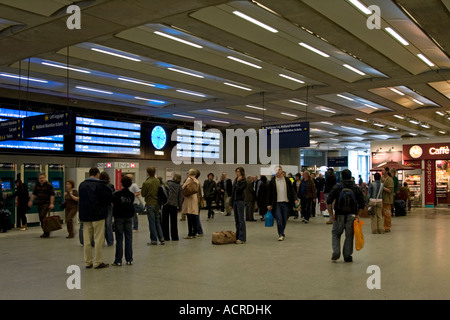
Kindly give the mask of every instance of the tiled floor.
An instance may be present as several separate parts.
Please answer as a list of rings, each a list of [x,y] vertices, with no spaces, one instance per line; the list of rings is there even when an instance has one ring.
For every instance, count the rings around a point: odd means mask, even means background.
[[[331,263],[331,225],[326,225],[323,217],[313,217],[308,225],[290,218],[286,231],[286,240],[282,242],[277,241],[276,227],[266,229],[263,222],[247,222],[247,243],[243,245],[234,244],[219,246],[211,245],[211,232],[223,230],[234,230],[234,217],[217,215],[212,221],[205,221],[206,212],[202,211],[201,220],[205,233],[204,237],[191,240],[182,239],[187,230],[186,221],[178,221],[180,241],[174,242],[167,241],[164,246],[148,246],[149,235],[147,217],[140,216],[140,230],[133,234],[134,262],[133,266],[111,267],[97,270],[84,268],[83,249],[77,239],[66,239],[65,224],[63,230],[53,232],[49,239],[40,239],[41,230],[38,226],[25,231],[14,230],[0,235],[0,299],[182,299],[246,300],[349,299],[450,299],[450,212],[447,208],[429,209],[415,208],[407,217],[393,217],[391,233],[380,235],[370,235],[370,220],[364,217],[365,247],[360,251],[354,251],[352,263],[344,263],[342,259],[335,263]],[[72,275],[67,273],[67,268],[72,265],[80,266],[81,289],[67,289],[67,279]],[[368,266],[378,265],[380,289],[369,289],[366,282],[373,283],[374,274],[368,272]],[[104,262],[113,263],[115,246],[103,248]]]

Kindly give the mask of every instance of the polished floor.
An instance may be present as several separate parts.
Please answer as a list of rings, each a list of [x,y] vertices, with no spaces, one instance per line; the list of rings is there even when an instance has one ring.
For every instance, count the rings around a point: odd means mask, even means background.
[[[180,242],[167,241],[164,246],[148,246],[149,234],[146,216],[139,216],[139,231],[133,234],[134,262],[132,266],[111,267],[104,269],[84,269],[83,250],[77,239],[66,239],[65,224],[63,230],[55,231],[48,240],[40,238],[41,230],[38,226],[24,231],[14,230],[0,234],[0,299],[119,299],[198,300],[254,300],[353,299],[450,299],[450,211],[446,208],[429,209],[415,208],[408,216],[392,218],[392,232],[381,235],[370,234],[370,220],[364,217],[365,247],[360,251],[354,251],[352,263],[346,263],[341,259],[336,263],[331,263],[331,225],[326,225],[323,217],[313,217],[308,225],[291,218],[286,229],[286,241],[277,242],[276,227],[266,229],[263,222],[247,222],[247,243],[242,245],[233,244],[221,246],[211,245],[211,232],[223,230],[234,230],[234,217],[217,215],[210,221],[206,221],[206,212],[202,211],[201,221],[206,236],[190,240],[182,239],[187,230],[186,221],[179,221]],[[81,288],[69,290],[66,283],[70,275],[66,269],[72,265],[80,266]],[[378,282],[380,289],[369,289],[366,282],[374,282],[372,273],[367,269],[374,264],[379,267]],[[103,248],[104,262],[113,263],[115,246]]]

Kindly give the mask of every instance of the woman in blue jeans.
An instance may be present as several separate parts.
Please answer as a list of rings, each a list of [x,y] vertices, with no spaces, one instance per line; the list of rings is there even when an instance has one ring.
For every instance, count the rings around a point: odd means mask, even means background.
[[[113,213],[115,226],[116,244],[115,260],[112,265],[115,266],[122,266],[123,250],[123,241],[125,235],[125,258],[127,265],[131,265],[133,260],[132,239],[132,234],[133,218],[135,213],[134,202],[135,194],[128,189],[132,183],[131,177],[124,176],[121,181],[123,189],[113,193]]]
[[[247,184],[244,168],[239,167],[235,170],[236,178],[233,184],[231,197],[230,206],[234,211],[236,230],[236,244],[242,244],[246,242],[246,234],[245,211],[245,191]]]

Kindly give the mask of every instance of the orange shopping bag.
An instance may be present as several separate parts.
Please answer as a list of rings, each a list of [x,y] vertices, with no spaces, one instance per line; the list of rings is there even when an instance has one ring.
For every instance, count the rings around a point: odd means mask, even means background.
[[[354,220],[354,229],[355,243],[355,247],[357,251],[361,250],[364,246],[364,237],[363,233],[362,228],[365,223],[358,218]]]

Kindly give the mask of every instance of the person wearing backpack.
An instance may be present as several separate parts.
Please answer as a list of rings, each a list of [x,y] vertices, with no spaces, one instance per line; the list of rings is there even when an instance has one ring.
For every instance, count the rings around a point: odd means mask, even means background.
[[[331,259],[333,263],[339,259],[341,254],[340,241],[342,233],[345,231],[345,239],[342,252],[345,262],[352,262],[354,230],[353,225],[354,221],[363,210],[365,205],[362,191],[352,180],[352,174],[350,170],[346,169],[341,172],[342,182],[336,185],[331,189],[327,199],[328,210],[333,221],[332,234],[332,255]],[[333,209],[333,201],[336,201]]]

